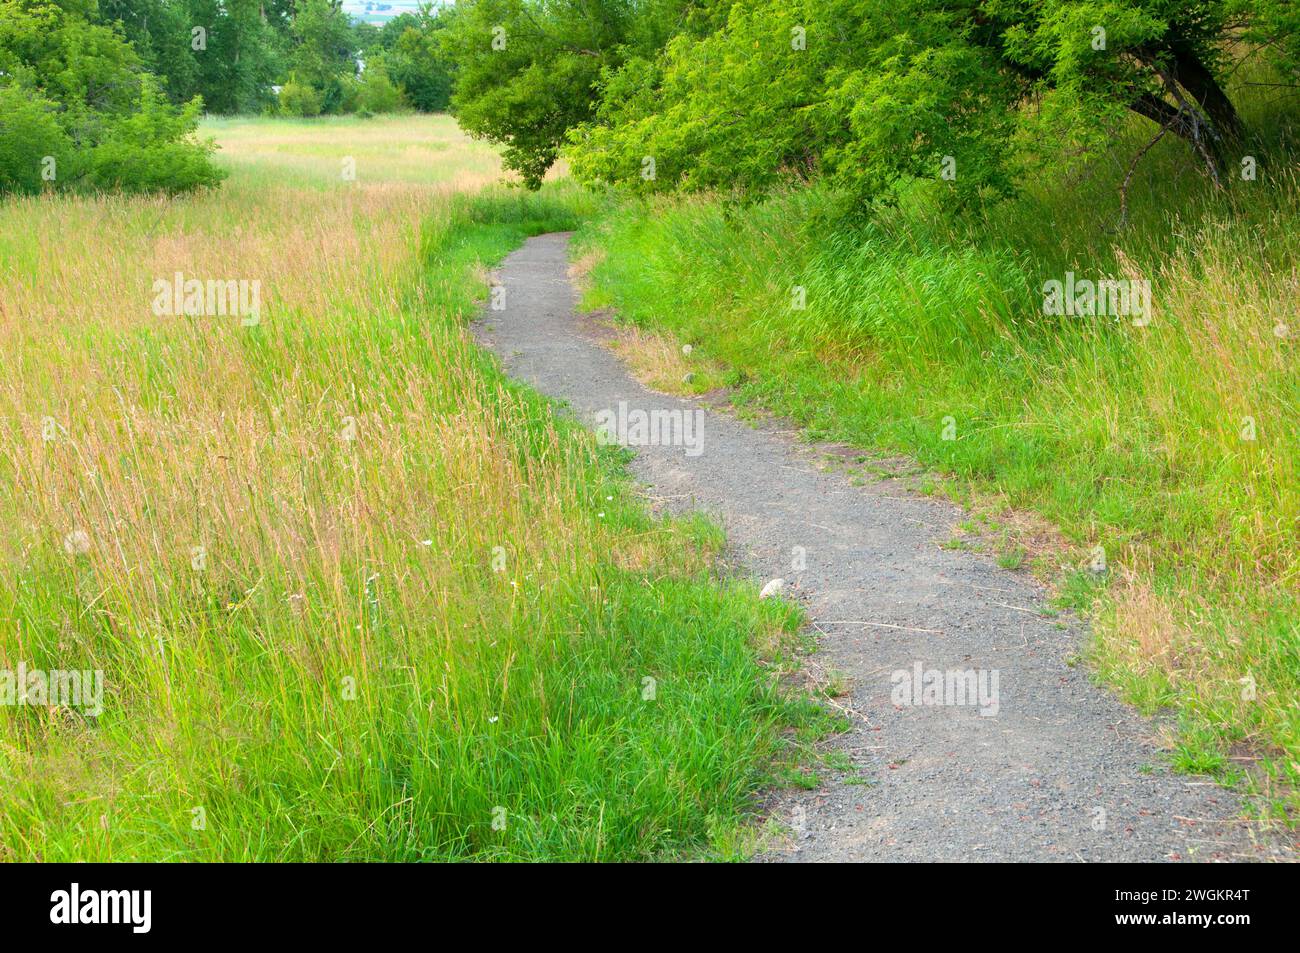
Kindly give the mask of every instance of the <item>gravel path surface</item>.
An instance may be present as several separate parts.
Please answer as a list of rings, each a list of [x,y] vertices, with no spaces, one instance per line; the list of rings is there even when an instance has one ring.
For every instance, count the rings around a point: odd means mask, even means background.
[[[802,861],[1135,861],[1261,859],[1279,856],[1283,848],[1256,842],[1255,825],[1241,821],[1235,797],[1207,780],[1171,774],[1157,745],[1155,726],[1091,682],[1083,667],[1067,664],[1086,634],[1081,622],[1040,615],[1045,593],[1028,574],[999,569],[990,556],[939,547],[963,513],[952,504],[916,496],[892,480],[854,487],[846,475],[817,466],[825,455],[770,425],[756,428],[695,402],[649,391],[636,381],[574,311],[576,295],[566,275],[568,234],[551,234],[532,239],[503,263],[504,309],[485,312],[474,333],[498,354],[509,374],[568,404],[589,424],[622,407],[634,441],[638,412],[677,412],[676,423],[696,422],[700,431],[672,430],[682,445],[638,445],[633,471],[655,501],[672,509],[701,508],[725,524],[735,557],[760,583],[783,577],[785,594],[803,601],[820,636],[815,665],[848,675],[854,728],[831,743],[851,759],[853,770],[830,773],[819,790],[775,792],[768,808],[793,833],[762,859]],[[951,691],[934,705],[933,672]]]

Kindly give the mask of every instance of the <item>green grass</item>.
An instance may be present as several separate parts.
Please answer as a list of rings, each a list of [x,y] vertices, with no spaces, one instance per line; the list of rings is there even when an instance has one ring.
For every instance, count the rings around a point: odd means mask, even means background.
[[[625,477],[621,452],[603,447],[539,396],[506,380],[464,331],[486,292],[485,270],[531,233],[573,227],[593,211],[592,197],[563,182],[532,196],[496,187],[473,195],[447,194],[445,180],[325,182],[317,172],[375,144],[341,140],[324,156],[313,126],[224,123],[225,160],[242,169],[223,190],[172,202],[147,198],[41,199],[0,204],[0,347],[15,363],[0,389],[0,618],[0,668],[101,669],[107,693],[98,719],[67,706],[0,708],[0,858],[22,860],[629,860],[744,855],[756,790],[793,761],[794,746],[826,730],[819,710],[778,690],[776,678],[793,664],[799,614],[713,572],[722,534],[703,520],[652,520]],[[261,280],[264,312],[255,328],[221,317],[160,319],[149,310],[151,279],[173,273]],[[283,140],[281,161],[259,173],[265,135]]]
[[[1294,114],[1250,116],[1268,135],[1251,146],[1261,158],[1261,176],[1216,194],[1195,174],[1178,144],[1165,141],[1145,160],[1133,188],[1130,226],[1120,232],[1115,164],[1057,171],[1034,180],[1018,200],[953,214],[941,184],[916,188],[864,226],[833,223],[834,199],[815,190],[789,191],[744,208],[710,197],[628,203],[584,228],[580,253],[595,259],[587,305],[616,308],[624,320],[694,346],[702,358],[724,364],[737,406],[765,408],[796,419],[809,435],[910,454],[945,477],[947,491],[983,509],[1033,509],[1064,531],[1066,546],[1051,553],[1068,604],[1095,610],[1094,662],[1101,677],[1148,710],[1173,706],[1199,751],[1250,750],[1263,757],[1260,783],[1293,809],[1300,765],[1300,400],[1300,277],[1300,192],[1289,144],[1297,140]],[[1081,277],[1149,278],[1156,310],[1148,327],[1109,318],[1060,318],[1044,315],[1042,284],[1071,270]],[[1074,574],[1101,546],[1111,569],[1103,586],[1092,573]],[[1011,538],[999,562],[1011,569],[1024,559]],[[1202,756],[1179,759],[1186,768],[1216,767],[1222,762]],[[1258,687],[1254,699],[1242,699],[1238,679],[1250,676]],[[1143,134],[1136,129],[1115,155],[1129,155]]]

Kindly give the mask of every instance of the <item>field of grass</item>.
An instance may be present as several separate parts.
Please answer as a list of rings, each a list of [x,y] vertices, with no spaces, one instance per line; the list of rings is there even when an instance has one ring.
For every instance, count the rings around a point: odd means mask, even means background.
[[[1093,662],[1100,676],[1149,712],[1168,707],[1178,713],[1177,765],[1238,780],[1242,764],[1263,757],[1251,781],[1278,811],[1296,810],[1300,765],[1300,185],[1292,152],[1297,128],[1269,115],[1270,140],[1255,143],[1260,175],[1215,195],[1168,139],[1149,155],[1132,186],[1130,227],[1120,230],[1117,190],[1124,166],[1113,161],[1032,182],[1021,199],[952,217],[943,187],[920,189],[867,226],[826,225],[827,196],[797,190],[745,208],[706,196],[629,205],[586,227],[580,243],[591,274],[590,307],[613,306],[638,329],[692,344],[699,359],[724,367],[736,400],[792,416],[812,435],[910,454],[949,477],[945,488],[982,509],[993,530],[1010,533],[1007,508],[1032,509],[1063,529],[1069,545],[1039,552],[1066,603],[1094,611]],[[1110,317],[1052,317],[1043,312],[1043,282],[1079,278],[1148,279],[1155,305],[1148,324]],[[1114,157],[1130,156],[1150,135],[1136,132]]]
[[[796,625],[789,611],[712,575],[719,534],[705,523],[652,521],[624,480],[617,458],[535,396],[510,385],[470,342],[463,327],[485,291],[483,270],[532,232],[577,226],[591,198],[561,182],[532,197],[493,186],[497,157],[440,118],[206,123],[232,176],[219,191],[176,200],[119,197],[23,200],[0,203],[0,347],[8,367],[0,388],[0,669],[102,670],[105,700],[98,718],[63,704],[0,708],[0,860],[407,860],[453,858],[635,859],[728,852],[797,706],[780,696],[755,650],[781,644]],[[158,316],[153,281],[183,276],[261,283],[257,323],[226,315]]]
[[[220,158],[230,173],[230,183],[261,189],[271,185],[330,188],[348,185],[346,160],[354,160],[352,183],[366,191],[387,190],[403,191],[415,186],[440,190],[472,191],[501,178],[501,166],[495,150],[462,134],[451,117],[442,115],[360,118],[341,116],[301,120],[282,118],[207,118],[201,134],[214,137],[221,147]]]

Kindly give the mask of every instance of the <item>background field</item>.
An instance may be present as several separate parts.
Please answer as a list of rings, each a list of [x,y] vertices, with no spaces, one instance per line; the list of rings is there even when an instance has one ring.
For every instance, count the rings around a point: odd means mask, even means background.
[[[775,694],[752,646],[792,630],[795,620],[745,589],[719,586],[709,568],[720,538],[708,525],[653,523],[629,494],[615,460],[532,395],[509,387],[466,338],[463,326],[484,291],[484,268],[532,232],[577,226],[591,199],[563,183],[532,196],[489,186],[499,173],[495,155],[440,119],[210,122],[232,176],[221,189],[184,198],[39,198],[0,203],[0,343],[9,371],[0,385],[0,666],[105,671],[107,700],[98,720],[58,706],[8,709],[0,720],[0,858],[49,860],[416,859],[467,857],[641,858],[729,849],[791,708]],[[253,328],[232,317],[156,317],[151,282],[179,271],[190,277],[261,281],[262,318]],[[340,176],[345,157],[356,158],[355,182]]]
[[[229,183],[263,189],[275,183],[301,187],[342,188],[351,184],[343,176],[343,159],[352,157],[356,164],[355,184],[365,191],[402,191],[407,185],[436,190],[472,191],[500,180],[501,169],[496,150],[464,135],[450,116],[417,114],[397,117],[324,117],[308,120],[280,118],[206,118],[200,130],[219,141],[222,164],[232,173]]]

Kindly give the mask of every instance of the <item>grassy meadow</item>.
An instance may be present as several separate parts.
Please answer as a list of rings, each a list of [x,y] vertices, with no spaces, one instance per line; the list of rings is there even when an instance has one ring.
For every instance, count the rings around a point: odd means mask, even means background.
[[[1259,174],[1214,193],[1166,139],[1146,157],[1131,186],[1129,226],[1121,229],[1118,190],[1123,164],[1150,136],[1135,129],[1110,158],[1083,169],[1035,177],[1018,200],[951,215],[943,182],[917,189],[867,225],[828,225],[833,198],[803,189],[744,206],[710,195],[630,204],[586,229],[581,239],[591,307],[614,306],[641,334],[693,345],[693,357],[711,369],[699,379],[731,385],[736,403],[790,415],[812,436],[913,455],[938,474],[924,489],[950,492],[978,509],[959,545],[993,547],[1005,566],[1035,563],[1056,583],[1062,604],[1092,610],[1096,638],[1088,653],[1100,677],[1147,711],[1176,711],[1175,764],[1264,791],[1271,809],[1294,815],[1300,771],[1300,240],[1300,179],[1292,155],[1298,124],[1267,115],[1255,124],[1274,135],[1254,144]],[[1081,278],[1149,279],[1154,303],[1148,324],[1114,317],[1060,317],[1044,314],[1044,281],[1065,281],[1069,271]]]
[[[592,210],[590,197],[561,181],[532,196],[499,187],[496,153],[464,137],[446,117],[206,122],[230,176],[220,189],[179,199],[113,197],[16,199],[0,203],[0,344],[8,369],[0,388],[0,668],[103,670],[105,703],[97,719],[58,703],[0,709],[0,858],[14,860],[388,860],[530,858],[616,860],[732,854],[751,799],[798,708],[777,693],[756,649],[777,652],[797,623],[787,610],[712,575],[719,533],[706,523],[652,521],[626,483],[619,460],[535,395],[508,384],[469,340],[464,326],[486,292],[485,269],[532,232],[574,227]],[[157,316],[152,282],[174,275],[260,282],[258,322],[223,315]]]
[[[495,150],[462,134],[452,118],[444,115],[402,115],[361,119],[339,116],[300,120],[276,117],[207,118],[201,132],[218,140],[222,162],[230,173],[228,184],[245,185],[261,190],[273,185],[332,189],[345,186],[344,159],[355,159],[355,183],[363,192],[425,190],[472,192],[501,179],[501,166]]]

